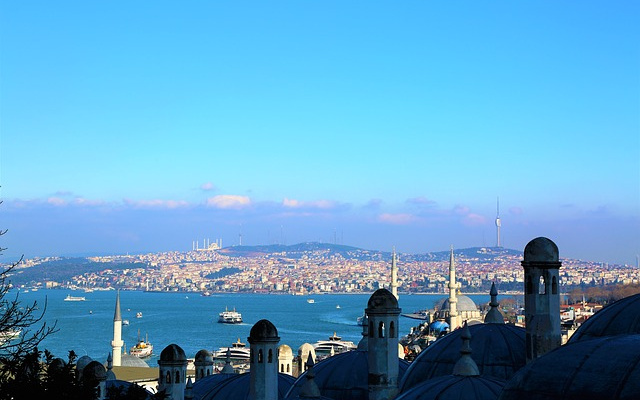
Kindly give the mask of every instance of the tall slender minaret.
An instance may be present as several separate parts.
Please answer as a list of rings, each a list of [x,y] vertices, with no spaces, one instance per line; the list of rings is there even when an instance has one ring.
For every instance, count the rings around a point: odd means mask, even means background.
[[[451,246],[450,254],[449,275],[449,317],[449,324],[452,331],[460,326],[459,325],[457,307],[457,295],[456,290],[461,286],[456,283],[455,267],[453,246]]]
[[[397,277],[398,273],[397,266],[397,255],[395,251],[395,247],[394,246],[392,254],[391,275],[391,284],[390,282],[391,293],[396,297],[394,298],[399,299],[397,288],[398,288]]]
[[[499,196],[497,199],[497,214],[495,222],[497,230],[497,243],[496,247],[500,248],[501,246],[500,234],[501,222],[499,214]]]
[[[122,320],[120,306],[120,302],[119,291],[118,289],[116,300],[113,328],[113,339],[111,343],[112,348],[113,366],[121,366],[121,357],[123,345],[122,336]]]

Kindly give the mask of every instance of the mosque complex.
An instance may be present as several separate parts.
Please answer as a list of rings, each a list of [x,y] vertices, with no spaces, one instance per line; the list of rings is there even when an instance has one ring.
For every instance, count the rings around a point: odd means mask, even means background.
[[[437,337],[410,362],[406,360],[399,334],[400,307],[396,287],[375,290],[366,304],[362,339],[354,351],[345,351],[319,361],[310,343],[300,347],[296,363],[291,347],[280,343],[277,328],[267,319],[260,320],[251,328],[248,340],[250,346],[249,373],[236,373],[228,358],[221,372],[214,367],[213,353],[202,349],[194,356],[194,370],[187,370],[188,360],[179,344],[171,344],[162,350],[157,369],[149,368],[144,361],[122,352],[120,301],[116,298],[112,350],[105,365],[86,356],[79,359],[75,367],[85,381],[95,382],[100,399],[108,399],[107,388],[141,384],[150,394],[163,391],[173,400],[251,399],[256,400],[306,399],[345,400],[385,400],[468,399],[473,400],[640,399],[640,293],[607,305],[581,325],[566,343],[562,344],[560,311],[559,272],[561,265],[558,248],[550,239],[539,237],[527,243],[521,264],[524,270],[524,327],[507,324],[499,308],[495,286],[491,288],[490,310],[483,316],[470,298],[459,295],[452,249],[449,270],[449,294],[429,316],[430,320],[423,328]],[[395,253],[392,259],[392,277],[396,266]],[[294,369],[300,374],[294,378]]]

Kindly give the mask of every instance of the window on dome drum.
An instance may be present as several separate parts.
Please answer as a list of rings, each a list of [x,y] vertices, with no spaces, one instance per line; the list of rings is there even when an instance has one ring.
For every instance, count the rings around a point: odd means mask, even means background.
[[[263,361],[263,353],[261,348],[259,351],[258,349],[258,363],[262,363]]]
[[[526,294],[532,294],[533,292],[532,280],[530,276],[527,276],[526,281]]]
[[[284,373],[284,364],[281,364],[280,372]]]
[[[171,376],[169,371],[167,371],[166,376],[165,382],[168,384],[169,383],[171,383]]]
[[[176,371],[175,378],[175,383],[180,383],[180,372],[178,371]]]
[[[391,338],[395,338],[396,336],[395,330],[394,321],[392,321],[390,322],[389,331],[389,337]]]
[[[272,349],[269,349],[268,354],[268,363],[272,363],[273,359],[273,353]]]
[[[546,285],[545,281],[544,276],[540,276],[539,286],[538,290],[539,288],[538,294],[545,294],[546,292]]]
[[[552,282],[552,294],[554,295],[558,294],[558,289],[557,278],[554,276],[553,275]]]
[[[291,365],[287,364],[286,372],[289,373],[290,371],[290,366]]]
[[[381,321],[379,324],[378,329],[378,337],[380,338],[384,338],[385,336],[385,329],[384,322]]]
[[[207,370],[207,376],[209,376],[211,372],[210,370]]]

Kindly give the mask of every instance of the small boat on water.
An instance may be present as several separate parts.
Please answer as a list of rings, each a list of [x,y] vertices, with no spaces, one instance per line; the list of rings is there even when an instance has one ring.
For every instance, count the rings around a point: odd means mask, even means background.
[[[153,352],[153,346],[148,340],[148,335],[146,340],[141,340],[139,330],[138,332],[138,342],[134,346],[130,348],[130,354],[136,357],[141,358],[145,358],[151,356]]]
[[[76,297],[76,296],[67,295],[67,297],[63,300],[66,301],[73,301],[75,302],[80,301],[84,301],[87,299],[84,297],[79,297],[81,296]]]
[[[233,311],[229,311],[226,307],[224,312],[219,313],[218,323],[235,324],[239,324],[243,322],[241,313],[237,312],[234,307]]]
[[[128,326],[130,323],[128,319],[124,319],[123,321],[122,319],[122,325],[124,326]]]
[[[142,312],[137,312],[136,314],[136,318],[142,318],[143,315]]]
[[[213,357],[217,360],[224,360],[227,356],[228,351],[230,359],[244,361],[248,361],[250,358],[250,349],[246,347],[246,344],[241,342],[239,337],[236,342],[232,343],[231,347],[221,347],[218,351],[214,351]]]
[[[321,340],[312,345],[317,353],[322,353],[327,354],[332,352],[336,354],[348,351],[355,350],[358,346],[351,341],[343,341],[341,337],[335,333],[327,339],[329,340]]]
[[[316,303],[315,302],[315,300],[311,298],[309,298],[308,300],[307,298],[307,303],[312,304]]]
[[[337,306],[336,304],[336,309],[340,309],[341,308],[339,304]]]

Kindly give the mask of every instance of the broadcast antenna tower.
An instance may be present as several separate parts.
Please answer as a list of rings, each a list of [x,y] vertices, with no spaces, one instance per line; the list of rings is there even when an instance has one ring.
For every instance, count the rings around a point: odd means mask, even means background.
[[[500,234],[501,222],[499,214],[499,196],[497,199],[497,214],[495,222],[497,230],[497,247],[499,248],[501,247]]]

